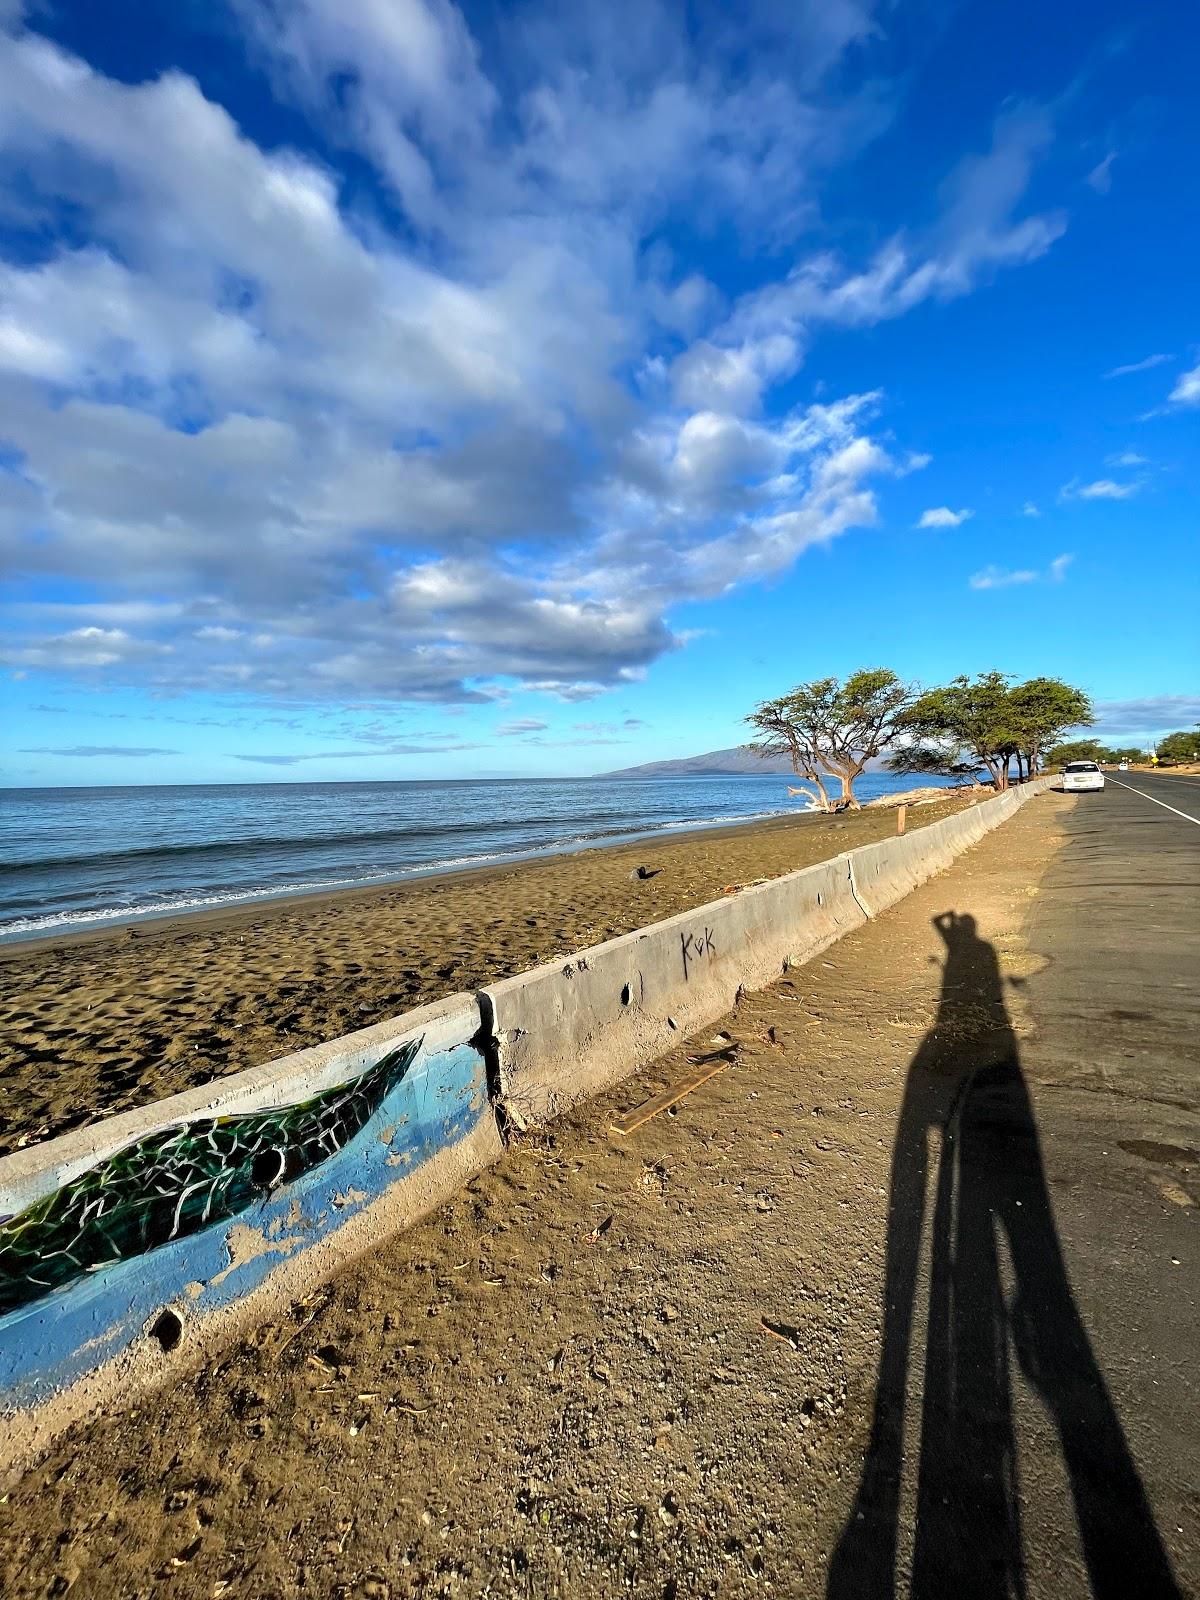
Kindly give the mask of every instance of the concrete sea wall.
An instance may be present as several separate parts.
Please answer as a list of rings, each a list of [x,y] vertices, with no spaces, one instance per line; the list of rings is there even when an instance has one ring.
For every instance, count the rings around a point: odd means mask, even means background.
[[[193,1363],[308,1292],[345,1262],[412,1223],[500,1154],[502,1148],[488,1094],[476,999],[466,993],[358,1032],[28,1149],[0,1161],[0,1467],[27,1462],[68,1422],[106,1405],[121,1405],[183,1362]]]
[[[819,953],[844,933],[885,910],[1000,823],[1050,782],[1044,778],[966,809],[937,823],[861,848],[489,986],[481,995],[484,1026],[495,1042],[500,1108],[519,1127],[546,1119],[638,1071],[671,1048],[672,1042],[717,1020],[732,1008],[739,990],[759,988]]]
[[[497,1043],[501,1105],[518,1126],[542,1120],[634,1073],[672,1047],[673,1043],[713,1022],[733,1008],[739,990],[764,987],[790,966],[808,960],[866,917],[853,896],[848,857],[841,857],[760,885],[490,986],[482,995],[485,1025]]]
[[[502,1131],[542,1122],[646,1067],[680,1039],[714,1022],[734,1007],[740,990],[764,986],[902,898],[1050,783],[1040,780],[914,832],[852,851],[489,986],[477,995],[464,994],[0,1159],[0,1477],[10,1477],[30,1463],[66,1425],[103,1407],[118,1407],[288,1306],[362,1252],[410,1225],[502,1154]]]

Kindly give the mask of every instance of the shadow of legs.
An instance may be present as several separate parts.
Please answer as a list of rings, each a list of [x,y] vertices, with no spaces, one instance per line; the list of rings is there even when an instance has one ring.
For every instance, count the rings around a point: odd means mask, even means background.
[[[881,1353],[871,1433],[858,1495],[829,1566],[828,1600],[879,1600],[896,1594],[905,1423],[931,1141],[940,1141],[930,1229],[929,1314],[923,1361],[911,1594],[924,1600],[961,1594],[982,1600],[1026,1593],[1013,1418],[1011,1349],[1057,1424],[1093,1593],[1106,1599],[1179,1596],[1137,1472],[1070,1290],[1043,1169],[1038,1137],[993,946],[978,937],[973,917],[948,913],[934,920],[947,950],[938,1014],[910,1066],[893,1155]],[[1017,1283],[1010,1310],[1000,1261],[1004,1241]]]

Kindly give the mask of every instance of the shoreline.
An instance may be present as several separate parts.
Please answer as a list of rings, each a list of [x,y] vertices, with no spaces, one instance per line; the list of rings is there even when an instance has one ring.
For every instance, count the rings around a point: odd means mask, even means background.
[[[456,992],[467,992],[720,898],[728,890],[800,869],[895,832],[893,810],[877,808],[834,816],[812,813],[724,824],[381,884],[203,910],[142,925],[88,930],[9,945],[0,950],[0,1155],[392,1017]],[[972,803],[962,791],[910,812],[912,831]]]
[[[284,907],[303,909],[345,896],[367,895],[478,873],[513,870],[538,861],[693,837],[697,834],[741,830],[753,827],[818,822],[829,817],[820,811],[802,810],[788,813],[758,813],[739,819],[671,823],[582,842],[563,842],[456,864],[442,863],[329,887],[249,891],[245,897],[218,904],[166,909],[149,908],[118,913],[96,925],[35,934],[0,937],[0,962],[14,955],[61,945],[141,934],[175,923],[193,925],[205,920]]]

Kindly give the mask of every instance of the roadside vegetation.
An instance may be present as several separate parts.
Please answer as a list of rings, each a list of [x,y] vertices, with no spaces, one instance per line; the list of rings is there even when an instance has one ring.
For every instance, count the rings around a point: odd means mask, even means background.
[[[1200,761],[1200,724],[1191,730],[1172,733],[1159,740],[1155,750],[1160,763],[1194,763]]]
[[[888,751],[887,770],[898,774],[949,777],[980,786],[983,772],[998,791],[1039,772],[1052,752],[1059,761],[1063,733],[1093,722],[1091,701],[1083,691],[1056,678],[1036,677],[1019,683],[1000,671],[957,677],[945,685],[928,689],[905,683],[890,669],[876,668],[855,672],[843,681],[830,677],[799,685],[781,697],[761,702],[746,719],[756,733],[748,746],[764,757],[788,757],[800,783],[811,785],[821,809],[860,808],[854,785],[868,764]],[[829,782],[836,778],[841,791],[831,796]]]
[[[1059,766],[1070,762],[1088,760],[1109,764],[1124,761],[1134,764],[1143,764],[1151,759],[1150,751],[1140,746],[1116,747],[1107,746],[1095,739],[1082,738],[1057,743],[1047,753],[1050,760]],[[1160,765],[1190,764],[1200,762],[1200,725],[1192,730],[1175,732],[1164,736],[1157,741],[1152,758]]]

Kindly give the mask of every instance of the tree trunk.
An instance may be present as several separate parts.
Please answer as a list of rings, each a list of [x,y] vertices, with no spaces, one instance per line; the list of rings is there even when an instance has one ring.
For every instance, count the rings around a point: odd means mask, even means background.
[[[1018,784],[1024,782],[1024,770],[1022,754],[1020,750],[1016,751],[1017,775]]]
[[[830,759],[825,764],[830,775],[837,778],[841,789],[841,795],[832,803],[836,806],[854,810],[861,809],[861,805],[854,793],[853,784],[861,769],[848,760],[840,766]]]
[[[794,761],[793,766],[797,777],[802,777],[815,786],[819,797],[819,803],[822,810],[826,812],[831,810],[832,804],[822,778],[818,771],[802,767]]]
[[[1007,762],[983,757],[983,762],[991,777],[996,791],[1001,792],[1007,788]]]

